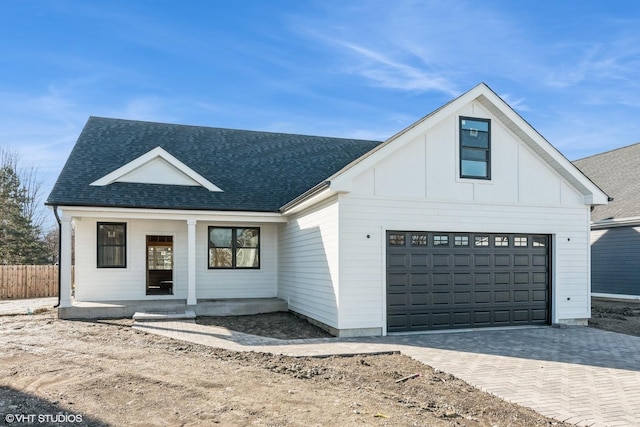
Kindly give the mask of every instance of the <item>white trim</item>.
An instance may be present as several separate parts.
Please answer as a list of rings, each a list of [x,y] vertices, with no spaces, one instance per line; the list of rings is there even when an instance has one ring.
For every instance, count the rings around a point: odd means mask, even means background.
[[[221,189],[162,148],[157,147],[97,180],[91,183],[92,186],[105,186],[117,182],[126,175],[147,164],[157,158],[161,158],[177,169],[196,183],[210,191],[219,192],[223,191]]]
[[[102,207],[72,206],[66,206],[62,205],[57,208],[67,214],[74,217],[103,218],[149,219],[174,220],[181,220],[196,219],[199,221],[223,221],[231,223],[244,222],[275,223],[284,223],[289,219],[280,213],[270,212],[228,211],[175,210],[171,209],[124,208]]]
[[[598,293],[591,293],[591,297],[603,298],[614,299],[635,300],[640,300],[640,295],[632,295],[620,294]]]
[[[607,219],[591,222],[591,230],[600,229],[628,226],[635,226],[640,225],[640,217],[629,217],[625,218]]]
[[[343,168],[328,179],[331,183],[330,188],[335,191],[351,192],[352,181],[355,176],[373,166],[382,159],[401,148],[419,135],[447,117],[453,115],[462,107],[474,101],[478,102],[500,121],[578,191],[583,195],[585,204],[608,204],[608,196],[583,174],[543,137],[485,84],[481,83],[469,91],[439,109],[419,120]]]

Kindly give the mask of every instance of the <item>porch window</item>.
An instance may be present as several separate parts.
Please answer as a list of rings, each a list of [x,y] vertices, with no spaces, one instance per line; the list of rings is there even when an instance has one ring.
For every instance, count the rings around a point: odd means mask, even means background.
[[[209,255],[208,265],[210,269],[260,269],[259,256],[260,228],[254,228],[208,227],[208,231],[209,237],[208,241]]]
[[[99,222],[97,225],[97,268],[126,268],[126,223],[117,223]]]

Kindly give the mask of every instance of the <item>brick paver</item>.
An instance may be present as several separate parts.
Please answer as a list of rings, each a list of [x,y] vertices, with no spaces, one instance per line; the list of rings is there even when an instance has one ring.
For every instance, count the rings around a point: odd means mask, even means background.
[[[244,334],[218,327],[199,325],[192,321],[156,321],[152,322],[136,322],[135,329],[195,343],[237,351],[252,351],[276,353],[294,356],[316,356],[336,354],[359,354],[398,351],[432,367],[451,374],[483,390],[506,400],[529,407],[546,416],[581,426],[640,426],[640,338],[583,327],[557,328],[552,327],[477,331],[361,338],[331,338],[300,340],[280,340]]]

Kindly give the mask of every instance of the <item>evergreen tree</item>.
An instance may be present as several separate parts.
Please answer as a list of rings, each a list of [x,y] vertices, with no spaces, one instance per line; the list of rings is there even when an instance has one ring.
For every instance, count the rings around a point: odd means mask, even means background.
[[[0,264],[42,264],[47,263],[47,251],[42,236],[41,226],[34,223],[34,203],[37,198],[37,190],[34,194],[33,188],[24,185],[19,175],[16,155],[5,151],[0,151]],[[33,183],[33,174],[28,174],[26,182]]]

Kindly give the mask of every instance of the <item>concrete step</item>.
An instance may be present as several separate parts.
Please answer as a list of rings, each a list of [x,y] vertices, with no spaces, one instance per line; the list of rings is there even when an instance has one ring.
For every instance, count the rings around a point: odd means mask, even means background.
[[[183,312],[137,312],[133,314],[133,320],[138,321],[168,320],[171,319],[195,319],[196,316],[194,310],[186,310]]]

